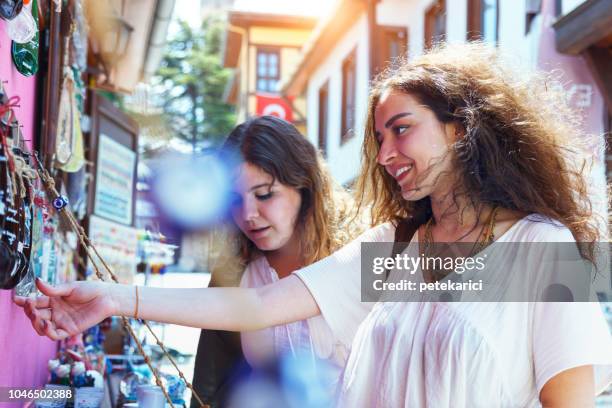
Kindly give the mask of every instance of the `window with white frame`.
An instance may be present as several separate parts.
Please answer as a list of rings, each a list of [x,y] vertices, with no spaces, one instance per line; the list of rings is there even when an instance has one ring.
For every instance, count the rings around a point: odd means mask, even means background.
[[[256,64],[256,71],[257,75],[256,84],[256,90],[260,92],[277,93],[280,76],[280,49],[270,47],[260,48],[257,49]]]

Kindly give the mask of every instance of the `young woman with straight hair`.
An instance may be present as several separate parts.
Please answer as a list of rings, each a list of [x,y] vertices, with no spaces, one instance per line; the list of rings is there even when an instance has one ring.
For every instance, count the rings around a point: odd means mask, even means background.
[[[220,149],[220,155],[232,165],[235,184],[231,199],[232,207],[223,231],[213,236],[213,257],[217,261],[212,268],[211,287],[233,286],[256,288],[271,284],[289,275],[294,271],[326,257],[357,236],[362,224],[350,212],[354,207],[352,197],[334,183],[316,149],[292,124],[273,116],[264,116],[250,119],[236,127],[229,135]],[[239,340],[229,331],[202,330],[198,349],[193,385],[205,400],[214,407],[226,405],[239,377],[247,370],[241,362],[242,351],[249,365],[257,371],[265,371],[286,356],[306,356],[319,371],[332,372],[332,383],[327,387],[332,391],[345,361],[350,344],[344,345],[336,341],[321,316],[310,319],[242,333]]]

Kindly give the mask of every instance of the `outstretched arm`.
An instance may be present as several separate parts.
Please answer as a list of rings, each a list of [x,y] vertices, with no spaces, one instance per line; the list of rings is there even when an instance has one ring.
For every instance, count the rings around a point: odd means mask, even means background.
[[[194,327],[233,331],[249,331],[310,318],[320,313],[317,305],[308,290],[299,278],[291,275],[275,283],[258,288],[217,288],[195,289],[172,289],[139,287],[139,318]],[[118,298],[116,314],[133,317],[135,306],[135,287],[122,285],[121,290],[124,295]]]
[[[290,276],[274,283],[260,288],[219,288],[177,289],[138,287],[138,318],[201,328],[237,331],[248,331],[305,319],[320,314],[319,309],[311,294],[298,277]],[[97,282],[76,282],[53,287],[37,280],[37,285],[43,295],[36,298],[15,297],[15,303],[24,308],[36,331],[55,340],[79,333],[112,315],[134,317],[136,310],[136,291],[134,286]]]

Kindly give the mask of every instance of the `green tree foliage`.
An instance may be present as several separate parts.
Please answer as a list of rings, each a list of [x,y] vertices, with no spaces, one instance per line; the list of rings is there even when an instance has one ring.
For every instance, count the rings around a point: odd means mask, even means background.
[[[160,96],[160,104],[163,109],[167,127],[174,136],[191,143],[194,151],[198,148],[216,144],[226,136],[235,124],[235,115],[233,107],[223,102],[223,94],[231,74],[229,70],[222,67],[222,45],[225,22],[218,16],[210,16],[203,21],[201,27],[194,29],[183,21],[179,22],[179,30],[168,42],[166,53],[154,80]]]

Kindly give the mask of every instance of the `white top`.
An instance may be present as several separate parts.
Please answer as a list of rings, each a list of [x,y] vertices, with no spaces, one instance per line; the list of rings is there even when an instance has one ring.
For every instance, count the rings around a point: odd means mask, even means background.
[[[612,380],[612,338],[598,303],[581,303],[389,302],[378,302],[359,326],[359,316],[363,316],[359,284],[338,286],[330,282],[329,271],[334,270],[334,277],[343,281],[360,281],[360,258],[358,248],[353,246],[349,253],[335,254],[296,273],[310,290],[334,333],[345,338],[356,331],[351,351],[338,391],[338,407],[487,407],[493,404],[500,407],[539,407],[539,392],[547,381],[564,370],[583,365],[595,365],[595,393],[601,392]],[[557,242],[574,241],[570,231],[560,224],[532,215],[520,220],[495,242]],[[393,242],[394,228],[386,223],[369,231],[361,237],[373,242]],[[416,233],[411,243],[418,244],[418,237]]]
[[[324,361],[326,372],[331,368],[332,373],[335,373],[334,384],[337,382],[342,368],[345,364],[348,353],[348,347],[335,340],[328,325],[320,315],[309,319],[249,332],[241,332],[241,340],[243,352],[248,363],[253,367],[261,367],[284,356],[302,357],[306,355],[312,358],[314,363]],[[266,258],[262,256],[249,263],[245,270],[239,286],[252,288],[264,286],[279,280],[277,272],[270,266]]]

